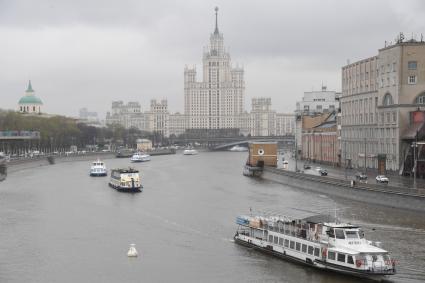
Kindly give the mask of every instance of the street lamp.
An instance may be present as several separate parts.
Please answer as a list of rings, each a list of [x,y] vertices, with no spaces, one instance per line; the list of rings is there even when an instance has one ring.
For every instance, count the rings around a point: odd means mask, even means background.
[[[346,180],[347,178],[347,159],[346,144],[346,140],[343,141],[344,143],[343,142],[344,146],[344,174]]]

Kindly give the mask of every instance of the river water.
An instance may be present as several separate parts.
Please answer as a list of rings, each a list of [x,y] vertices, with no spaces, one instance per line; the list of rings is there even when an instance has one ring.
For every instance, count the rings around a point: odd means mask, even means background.
[[[0,183],[0,282],[257,282],[359,282],[358,279],[321,271],[274,258],[235,244],[232,240],[236,227],[234,218],[239,214],[248,214],[250,206],[253,210],[282,213],[297,217],[309,216],[313,212],[323,212],[327,214],[335,208],[342,219],[360,224],[365,228],[367,238],[381,241],[397,260],[398,274],[390,279],[394,282],[423,282],[425,278],[425,219],[420,214],[362,204],[299,190],[262,180],[253,179],[242,176],[242,166],[246,158],[246,153],[230,152],[203,152],[194,156],[173,155],[152,157],[152,161],[135,165],[141,172],[145,191],[138,194],[119,193],[107,186],[108,177],[88,177],[89,161],[68,162],[12,172],[4,182]],[[108,168],[130,165],[128,159],[105,159]],[[126,253],[131,243],[135,243],[139,254],[139,258],[127,258]]]

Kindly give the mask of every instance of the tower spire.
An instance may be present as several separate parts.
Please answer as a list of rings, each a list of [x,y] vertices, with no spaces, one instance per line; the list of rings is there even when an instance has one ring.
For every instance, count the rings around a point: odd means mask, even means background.
[[[218,25],[218,7],[215,7],[215,29],[214,34],[219,34]]]
[[[28,87],[26,91],[27,92],[34,92],[32,88],[31,81],[30,79],[29,81]]]

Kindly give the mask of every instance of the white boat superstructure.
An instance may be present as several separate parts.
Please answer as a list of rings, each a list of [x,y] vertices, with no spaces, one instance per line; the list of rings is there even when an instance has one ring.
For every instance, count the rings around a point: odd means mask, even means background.
[[[130,257],[137,257],[138,255],[138,253],[135,247],[135,244],[131,244],[129,249],[127,253],[127,256]]]
[[[236,243],[251,247],[276,256],[319,268],[361,277],[376,279],[381,279],[396,273],[395,261],[391,259],[388,252],[380,247],[380,242],[372,242],[365,239],[362,230],[357,226],[346,223],[331,223],[319,221],[313,217],[297,220],[293,220],[286,217],[271,216],[267,217],[259,216],[238,216],[236,222],[239,226],[234,238]]]
[[[141,179],[139,173],[139,171],[133,168],[118,168],[116,169],[112,169],[109,184],[109,186],[119,191],[128,192],[141,192],[143,187],[142,188]]]
[[[132,161],[130,162],[144,162],[149,161],[151,160],[151,156],[147,154],[138,152],[136,153],[132,156],[130,160]]]
[[[183,152],[184,155],[194,155],[198,154],[198,151],[194,149],[185,149]]]
[[[92,162],[92,164],[90,170],[90,176],[107,176],[107,170],[105,165],[104,162],[103,162],[98,159],[97,161]]]

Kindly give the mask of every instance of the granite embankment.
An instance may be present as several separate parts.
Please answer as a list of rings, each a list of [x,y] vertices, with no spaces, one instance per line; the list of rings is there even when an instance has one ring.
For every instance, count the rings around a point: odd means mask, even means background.
[[[49,160],[47,156],[32,158],[13,160],[7,163],[7,172],[10,173],[42,166],[47,166],[52,165],[55,163],[69,162],[80,161],[92,161],[98,158],[102,159],[102,160],[106,159],[115,158],[114,154],[109,152],[105,153],[101,153],[97,152],[98,153],[89,153],[77,155],[78,154],[66,156],[65,155],[59,156],[52,156],[53,159]],[[53,160],[53,163],[50,162]]]
[[[317,176],[308,174],[298,173],[272,168],[265,168],[262,178],[297,188],[316,192],[322,194],[363,202],[387,206],[397,208],[425,212],[425,189],[420,188],[415,189],[379,184],[370,184],[358,183],[352,184],[351,180],[347,180],[328,176]]]

